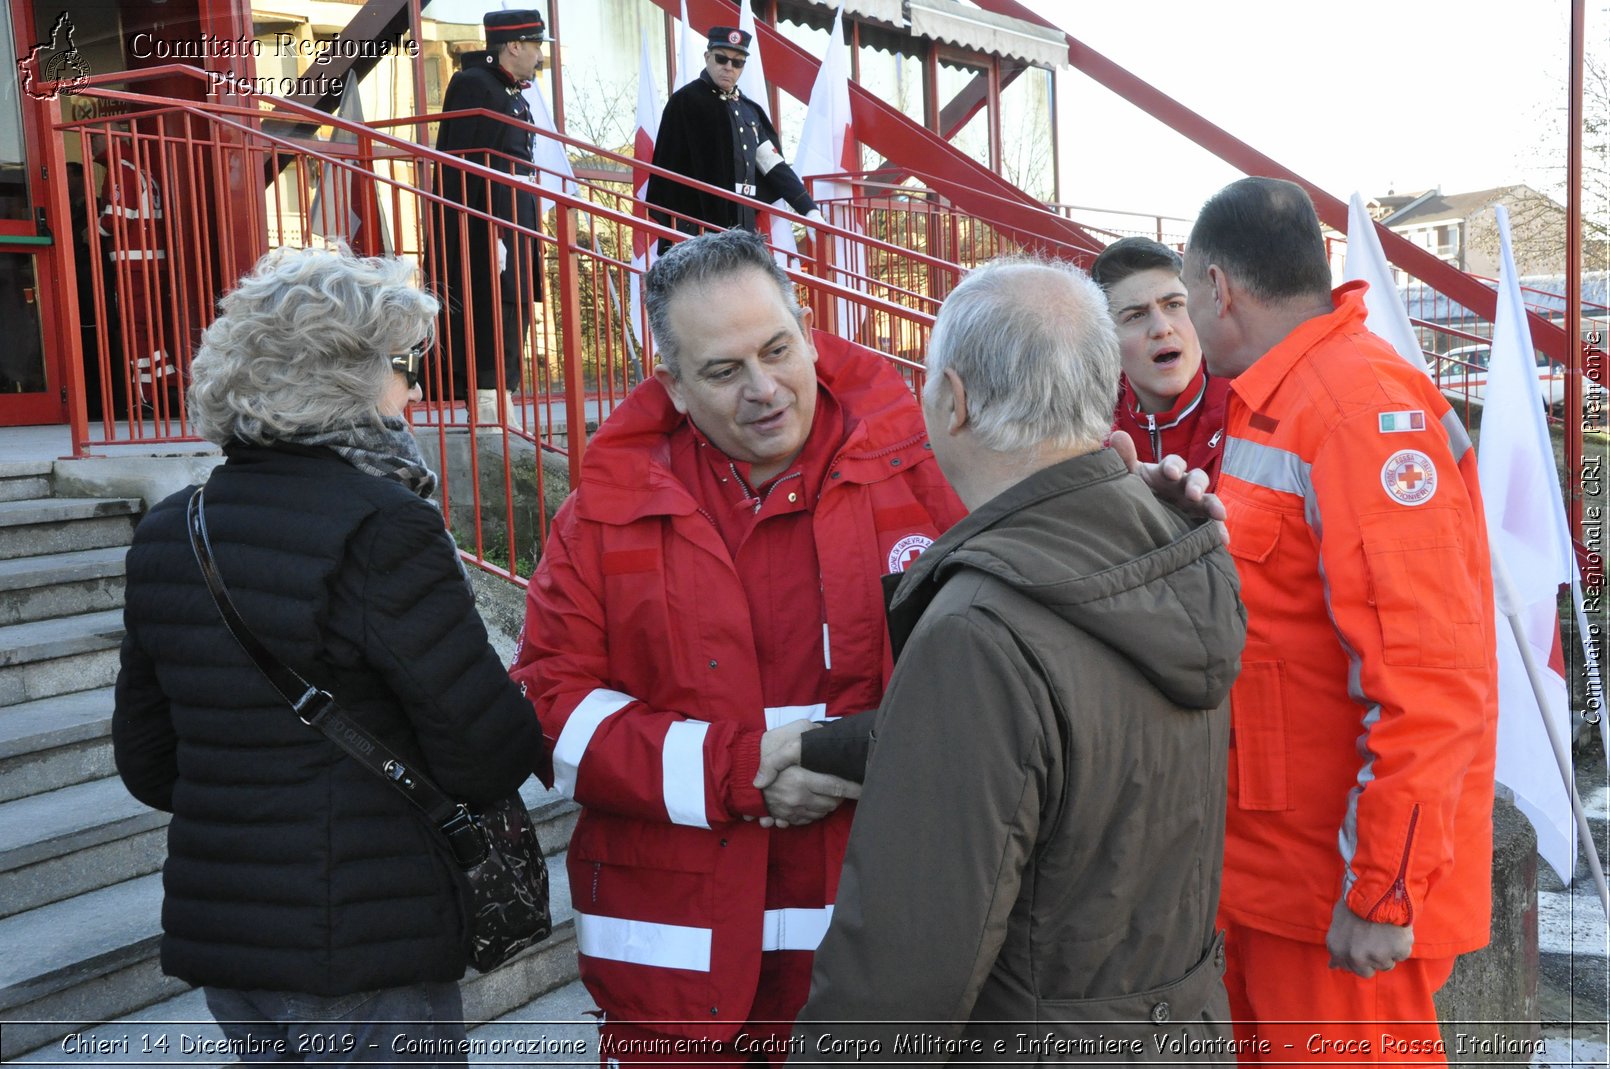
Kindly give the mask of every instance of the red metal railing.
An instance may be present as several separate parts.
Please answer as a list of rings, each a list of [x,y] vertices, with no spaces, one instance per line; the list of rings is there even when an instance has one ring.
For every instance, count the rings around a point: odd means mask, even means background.
[[[427,285],[456,294],[463,304],[444,308],[438,343],[472,315],[477,299],[469,263],[448,264],[442,248],[451,229],[462,240],[477,225],[542,249],[543,316],[523,331],[515,388],[504,393],[500,350],[496,386],[517,412],[513,420],[481,424],[467,390],[483,383],[458,381],[439,344],[411,418],[442,476],[442,502],[465,555],[483,567],[517,580],[529,574],[546,532],[549,476],[561,470],[578,473],[587,437],[653,365],[652,342],[636,324],[630,294],[644,269],[632,259],[633,238],[680,240],[683,235],[637,216],[626,188],[590,181],[541,191],[548,214],[537,228],[514,225],[450,201],[439,192],[444,172],[522,192],[532,187],[519,178],[425,148],[431,116],[372,126],[355,124],[284,101],[260,97],[243,105],[177,100],[110,87],[168,74],[196,75],[192,68],[175,67],[92,80],[78,92],[121,114],[73,122],[54,121],[57,160],[67,139],[76,139],[85,159],[92,157],[90,138],[104,139],[107,162],[137,164],[164,201],[162,219],[141,222],[163,246],[163,258],[109,258],[130,248],[130,225],[90,233],[85,249],[96,332],[85,340],[86,379],[102,385],[100,415],[92,428],[78,402],[72,422],[74,453],[114,444],[194,440],[182,392],[191,356],[218,297],[270,246],[344,242],[362,254],[392,254],[417,262]],[[787,269],[820,322],[842,321],[841,332],[885,350],[916,386],[921,366],[908,358],[925,350],[935,300],[905,282],[954,276],[955,267],[926,253],[828,224]],[[146,309],[148,331],[174,359],[174,369],[141,395],[139,353],[108,321],[111,309]],[[295,125],[321,124],[347,142],[313,141],[295,134]],[[81,192],[96,214],[101,206],[87,174]],[[847,248],[850,263],[872,266],[870,273],[849,272],[838,262]],[[628,166],[635,161],[586,146],[591,153]],[[465,375],[473,378],[473,341],[469,341]]]

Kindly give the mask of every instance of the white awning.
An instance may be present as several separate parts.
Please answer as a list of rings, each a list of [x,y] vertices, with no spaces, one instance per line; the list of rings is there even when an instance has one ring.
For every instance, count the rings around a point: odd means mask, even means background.
[[[844,9],[849,14],[903,28],[906,22],[902,0],[845,0]],[[831,10],[837,5],[830,3],[817,3]]]
[[[1026,21],[985,11],[953,0],[908,0],[910,32],[914,35],[988,54],[1015,58],[1055,69],[1068,67],[1068,44],[1062,32]]]

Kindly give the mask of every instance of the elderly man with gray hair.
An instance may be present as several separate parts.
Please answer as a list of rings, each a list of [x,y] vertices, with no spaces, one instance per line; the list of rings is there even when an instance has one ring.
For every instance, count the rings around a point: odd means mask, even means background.
[[[899,658],[883,702],[831,926],[817,954],[810,997],[792,1037],[794,1061],[1099,1060],[1224,1061],[1234,1049],[1222,980],[1223,950],[1214,928],[1224,827],[1229,688],[1237,672],[1245,622],[1234,569],[1214,525],[1186,518],[1159,503],[1111,449],[1104,448],[1119,369],[1118,345],[1101,290],[1077,268],[1011,259],[975,269],[945,301],[933,332],[922,401],[934,455],[970,512],[907,570],[890,605],[890,626]]]

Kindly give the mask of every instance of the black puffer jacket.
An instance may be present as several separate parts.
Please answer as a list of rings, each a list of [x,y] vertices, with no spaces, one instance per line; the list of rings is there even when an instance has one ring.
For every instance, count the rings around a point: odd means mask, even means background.
[[[184,528],[188,490],[165,500],[140,524],[127,560],[126,628],[112,727],[118,771],[134,797],[173,814],[163,888],[163,971],[195,984],[333,994],[459,978],[467,966],[457,873],[424,819],[400,794],[295,717],[227,632],[202,580]],[[471,803],[488,803],[516,789],[536,765],[543,743],[535,715],[492,651],[437,510],[399,483],[361,473],[328,449],[233,447],[207,482],[206,513],[215,559],[236,606],[258,637],[289,665],[329,691],[379,739],[421,764],[447,793]]]

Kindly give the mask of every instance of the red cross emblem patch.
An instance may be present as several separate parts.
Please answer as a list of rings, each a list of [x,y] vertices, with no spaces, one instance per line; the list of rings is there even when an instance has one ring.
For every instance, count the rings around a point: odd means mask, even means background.
[[[1434,464],[1426,454],[1417,450],[1404,450],[1395,454],[1388,459],[1381,469],[1381,480],[1384,489],[1393,500],[1408,506],[1418,506],[1430,500],[1435,494],[1437,483],[1437,474]]]
[[[933,544],[933,539],[921,534],[911,534],[898,540],[890,551],[888,559],[889,572],[895,574],[902,573],[920,556],[923,551]]]

